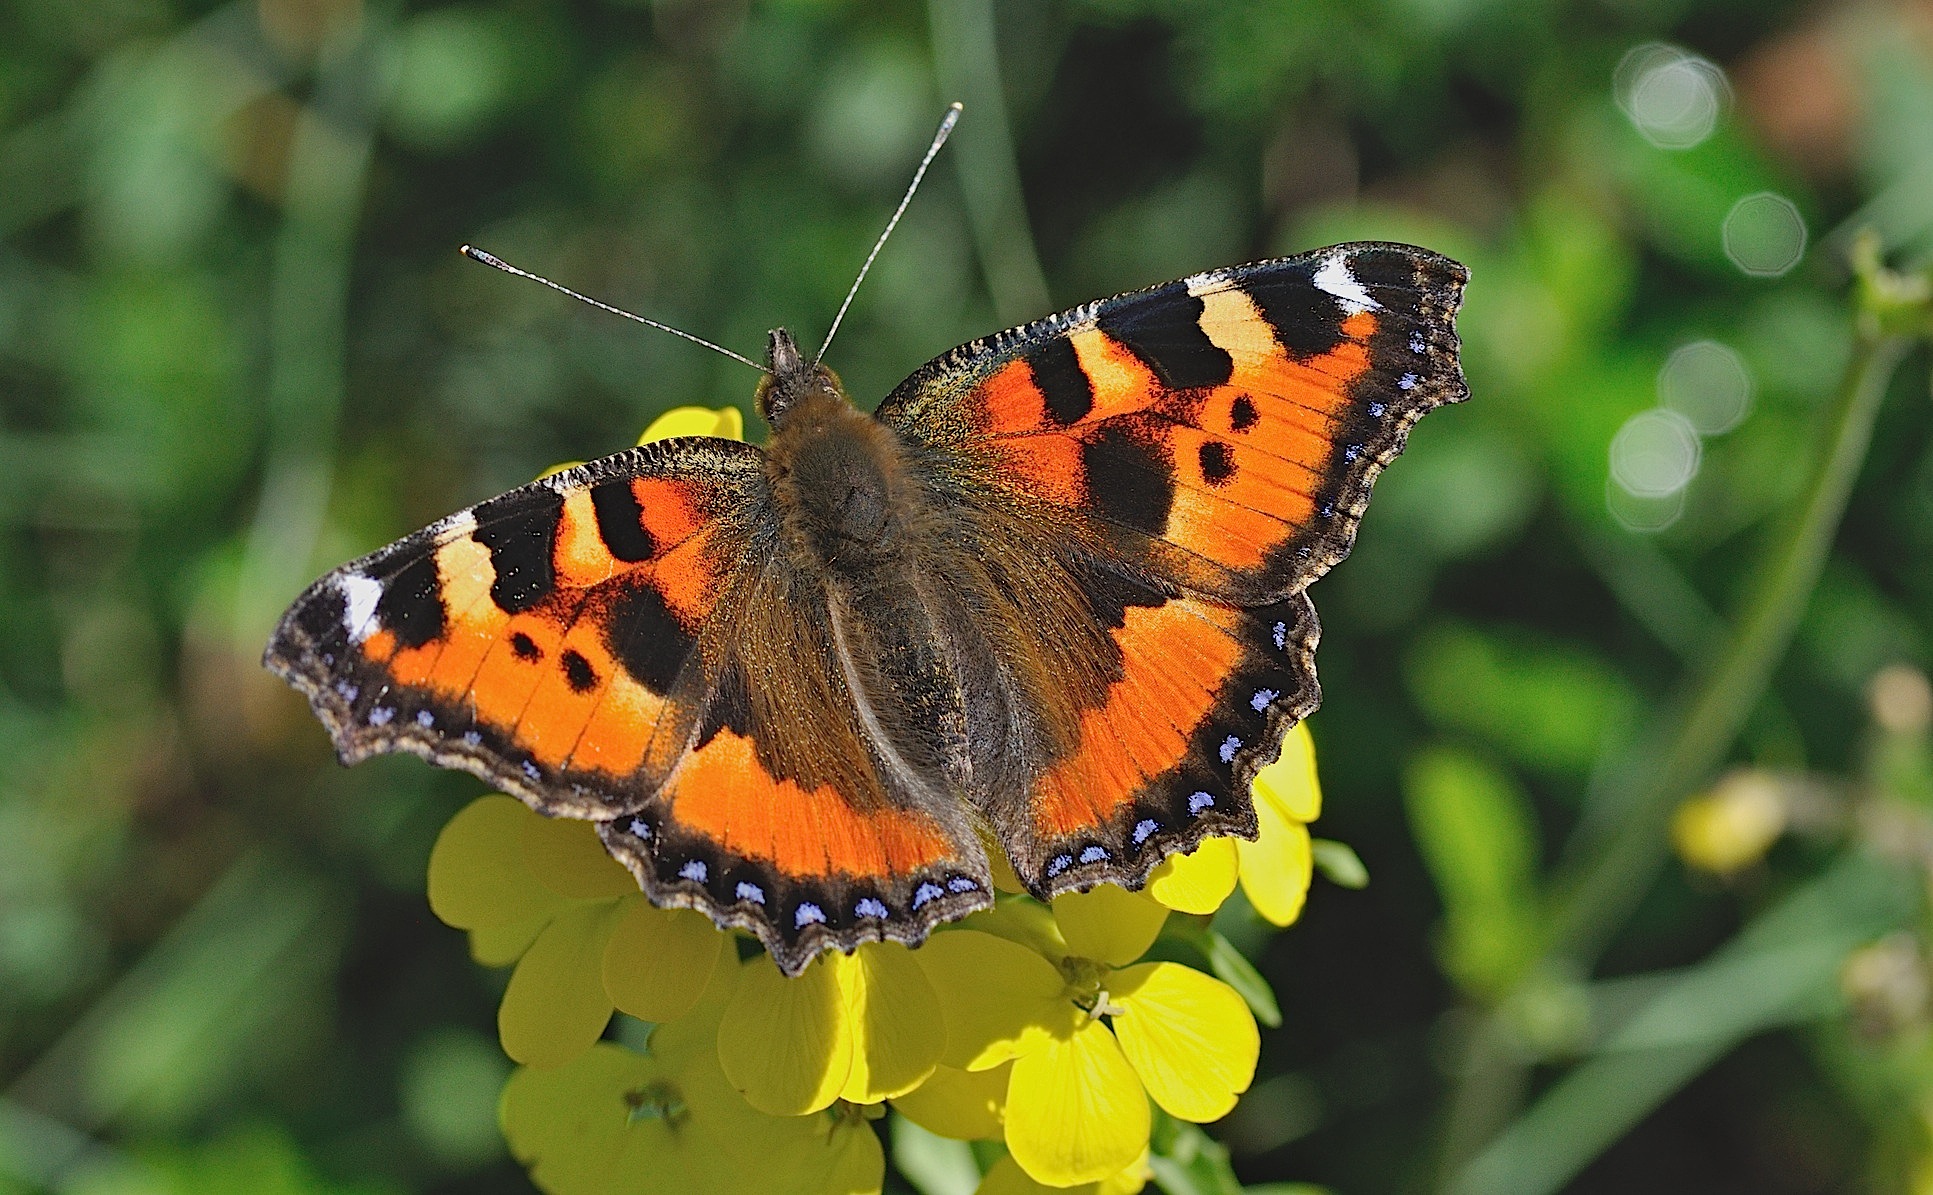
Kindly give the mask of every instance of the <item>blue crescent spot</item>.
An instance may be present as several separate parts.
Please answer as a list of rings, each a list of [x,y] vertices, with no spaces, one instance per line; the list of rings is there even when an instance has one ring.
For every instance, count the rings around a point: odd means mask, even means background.
[[[972,878],[964,876],[954,876],[947,881],[947,888],[954,893],[961,893],[979,890],[980,884]]]
[[[796,909],[794,919],[796,929],[801,929],[809,924],[823,924],[826,920],[825,912],[816,904],[811,902],[801,902]]]
[[[1412,389],[1417,385],[1418,381],[1417,375],[1405,372],[1399,379],[1397,384],[1399,389],[1406,391]]]
[[[1346,462],[1354,462],[1360,457],[1361,451],[1360,445],[1352,444],[1346,445],[1344,452],[1344,458]],[[1329,509],[1325,506],[1325,510]]]
[[[346,682],[340,682],[336,687],[337,694],[347,703],[354,703],[359,693],[359,686]]]
[[[761,905],[765,904],[765,897],[761,888],[755,884],[741,881],[736,884],[735,895],[738,900],[747,901]]]
[[[414,719],[420,727],[428,728],[434,725],[434,717],[431,711],[427,710],[419,710]]]
[[[1412,333],[1409,342],[1409,347],[1412,352],[1421,355],[1425,350],[1425,343],[1421,333]]]
[[[1132,835],[1132,841],[1137,845],[1144,843],[1146,839],[1156,832],[1160,826],[1154,819],[1143,819],[1135,824]]]
[[[1046,875],[1051,878],[1059,875],[1073,865],[1074,859],[1072,855],[1062,853],[1051,859],[1046,868]]]
[[[1275,622],[1272,631],[1274,644],[1278,650],[1284,650],[1286,645],[1286,624],[1282,622]]]
[[[375,707],[369,712],[368,721],[373,726],[384,726],[392,720],[396,712],[393,707]]]
[[[874,898],[868,897],[858,901],[855,906],[855,915],[862,918],[877,919],[883,920],[889,916],[889,909],[884,903]]]
[[[465,745],[473,747],[480,745],[482,735],[478,732],[473,730],[463,733],[462,740]]]
[[[683,864],[678,872],[679,876],[689,881],[702,884],[708,881],[708,868],[704,860],[692,859]]]
[[[1242,740],[1235,736],[1231,735],[1224,740],[1219,749],[1219,759],[1225,764],[1231,764],[1243,745]]]
[[[939,885],[929,882],[923,882],[916,889],[911,903],[913,908],[917,910],[927,903],[943,896],[945,892]]]
[[[1083,864],[1091,864],[1106,860],[1109,856],[1107,851],[1104,847],[1097,845],[1090,845],[1082,850],[1078,860]]]
[[[1204,791],[1199,791],[1192,794],[1188,800],[1189,811],[1193,814],[1198,814],[1203,810],[1214,805],[1216,801],[1212,795]]]
[[[1278,692],[1272,689],[1264,688],[1256,692],[1249,703],[1257,713],[1265,711],[1272,702],[1279,696]]]
[[[1376,419],[1382,418],[1385,412],[1385,408],[1383,404],[1379,402],[1371,402],[1367,408],[1367,412],[1371,418]]]
[[[634,817],[629,820],[627,827],[629,833],[638,838],[645,839],[651,837],[651,830],[648,824],[640,818]]]
[[[522,770],[531,780],[538,780],[541,776],[541,772],[537,764],[529,760],[525,760],[522,764]]]

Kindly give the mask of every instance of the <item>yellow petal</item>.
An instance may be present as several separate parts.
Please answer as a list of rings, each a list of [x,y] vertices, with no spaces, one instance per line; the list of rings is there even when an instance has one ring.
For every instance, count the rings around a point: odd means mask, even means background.
[[[1170,909],[1184,913],[1207,914],[1215,912],[1234,889],[1239,871],[1235,840],[1222,837],[1206,839],[1192,853],[1169,857],[1154,873],[1147,887],[1148,894]]]
[[[524,824],[521,843],[527,868],[544,886],[564,896],[579,899],[606,899],[638,892],[638,884],[632,875],[606,852],[591,822],[567,818],[549,818],[532,814]]]
[[[1138,959],[1153,943],[1168,915],[1168,908],[1143,893],[1131,893],[1114,884],[1102,884],[1085,893],[1067,893],[1055,898],[1052,907],[1056,923],[1071,955],[1122,967]]]
[[[632,1121],[624,1093],[646,1087],[655,1077],[651,1060],[615,1045],[599,1043],[566,1067],[551,1069],[519,1068],[507,1082],[499,1102],[499,1120],[512,1155],[530,1170],[532,1181],[547,1192],[599,1191],[617,1167]]]
[[[884,1156],[877,1136],[870,1124],[860,1118],[841,1119],[827,1134],[821,1122],[811,1137],[787,1142],[761,1159],[758,1167],[735,1192],[757,1191],[774,1195],[877,1195],[883,1188]]]
[[[1219,980],[1176,962],[1141,964],[1112,974],[1109,998],[1123,1009],[1111,1021],[1121,1048],[1150,1096],[1168,1113],[1184,1121],[1207,1122],[1227,1114],[1252,1081],[1259,1051],[1259,1033],[1252,1014],[1237,992]]]
[[[894,1108],[916,1124],[941,1137],[962,1140],[994,1139],[1000,1137],[1010,1066],[1005,1064],[986,1070],[973,1072],[940,1065],[920,1086],[892,1100]]]
[[[478,963],[493,967],[509,966],[520,958],[556,913],[552,910],[513,921],[479,926],[468,931],[471,956]]]
[[[1050,907],[1030,898],[1000,900],[991,908],[975,912],[958,923],[959,927],[988,933],[1014,942],[1056,963],[1067,956],[1069,952]]]
[[[718,1038],[718,1058],[727,1077],[755,1109],[777,1116],[795,1116],[827,1108],[843,1089],[853,1068],[854,1038],[839,977],[825,954],[818,957],[797,979],[787,979],[765,954],[746,965],[723,1015]]]
[[[1278,926],[1290,926],[1300,915],[1310,886],[1313,867],[1310,836],[1306,824],[1286,818],[1274,802],[1256,801],[1259,829],[1256,842],[1237,842],[1241,886],[1250,903],[1264,919]]]
[[[940,1061],[959,1070],[984,1070],[1014,1057],[1021,1049],[1042,1045],[1042,1034],[1065,1030],[1077,1013],[1065,994],[1066,982],[1056,967],[1036,952],[1007,939],[974,929],[938,932],[912,955],[936,991],[946,1033],[946,1045]]]
[[[910,949],[898,942],[874,942],[861,945],[852,955],[833,958],[853,1035],[852,1064],[839,1095],[854,1104],[872,1104],[914,1089],[932,1073],[945,1048],[946,1030],[937,995]]]
[[[602,981],[601,960],[618,912],[615,902],[574,904],[551,921],[520,959],[502,998],[498,1014],[499,1036],[506,1054],[520,1063],[541,1068],[557,1067],[577,1057],[599,1039],[614,1009]]]
[[[1015,1059],[1008,1095],[1005,1138],[1010,1153],[1031,1178],[1052,1187],[1102,1180],[1127,1168],[1146,1150],[1152,1123],[1147,1096],[1111,1032],[1098,1021],[1086,1021],[1070,1035],[1050,1038],[1045,1046]]]
[[[1135,1195],[1144,1189],[1151,1174],[1145,1150],[1141,1158],[1119,1173],[1106,1179],[1067,1187],[1046,1186],[1031,1179],[1011,1156],[1000,1158],[989,1171],[975,1191],[975,1195]]]
[[[685,406],[666,411],[650,424],[638,441],[640,445],[663,439],[685,436],[709,436],[737,440],[743,440],[743,416],[737,407],[724,407],[716,410],[697,406]]]
[[[617,1008],[646,1022],[674,1021],[689,1012],[703,993],[727,937],[702,914],[686,909],[659,910],[638,894],[623,898],[624,908],[602,957],[602,975],[606,991]]]
[[[1288,819],[1305,823],[1317,820],[1321,809],[1321,793],[1317,774],[1314,748],[1307,721],[1297,723],[1283,738],[1281,754],[1276,762],[1261,770],[1256,776],[1252,790],[1258,805],[1268,802],[1276,805]]]
[[[427,889],[431,910],[441,920],[455,928],[470,929],[527,921],[553,913],[568,903],[559,894],[543,886],[525,865],[521,844],[524,826],[540,819],[517,800],[504,795],[488,795],[473,801],[444,825],[433,848],[428,865]]]

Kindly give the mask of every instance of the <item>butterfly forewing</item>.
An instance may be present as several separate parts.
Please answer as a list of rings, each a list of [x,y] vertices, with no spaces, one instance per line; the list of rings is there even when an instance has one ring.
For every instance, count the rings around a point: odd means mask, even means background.
[[[1467,273],[1450,259],[1405,245],[1361,243],[1216,271],[1096,303],[955,349],[914,374],[882,406],[878,416],[915,441],[949,451],[1003,483],[1021,500],[1045,502],[1084,518],[1124,556],[1193,589],[1246,605],[1276,600],[1307,585],[1347,554],[1376,473],[1402,449],[1409,427],[1427,410],[1465,397],[1452,321]]]
[[[636,807],[670,769],[701,712],[691,700],[677,701],[677,682],[747,541],[745,495],[761,481],[758,450],[728,441],[687,439],[645,446],[554,475],[457,514],[323,577],[290,607],[267,648],[265,664],[307,695],[347,763],[384,751],[408,751],[482,776],[547,813],[604,818]]]

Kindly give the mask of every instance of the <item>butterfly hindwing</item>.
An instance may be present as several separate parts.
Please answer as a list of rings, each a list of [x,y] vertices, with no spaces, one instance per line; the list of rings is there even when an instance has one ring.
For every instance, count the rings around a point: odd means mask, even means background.
[[[1452,320],[1467,272],[1449,259],[1407,245],[1357,243],[1207,273],[1095,303],[957,348],[912,375],[882,406],[878,415],[911,440],[951,454],[1000,481],[1022,503],[1044,503],[1081,515],[1125,557],[1200,592],[1246,605],[1278,600],[1310,583],[1347,553],[1376,474],[1401,450],[1410,426],[1430,408],[1465,397]]]
[[[1269,606],[1245,609],[1138,580],[1107,566],[1091,565],[1078,571],[1090,616],[1103,631],[1108,666],[1099,689],[1086,695],[1062,750],[1040,767],[1022,797],[996,802],[990,814],[1020,879],[1041,899],[1107,881],[1138,889],[1170,854],[1186,853],[1210,836],[1255,837],[1257,824],[1248,784],[1279,754],[1281,736],[1320,701],[1313,656],[1319,630],[1313,606],[1302,592]]]
[[[886,938],[917,945],[933,926],[991,903],[990,869],[971,814],[941,773],[910,745],[870,733],[859,710],[878,704],[880,693],[858,694],[840,660],[851,646],[833,629],[856,621],[837,610],[843,598],[795,570],[789,557],[774,545],[740,576],[728,598],[732,616],[718,620],[699,648],[709,676],[705,710],[690,748],[659,790],[634,814],[601,827],[606,845],[658,903],[705,908],[720,922],[756,931],[784,972],[795,975],[820,951]],[[928,708],[947,704],[945,694],[908,694],[903,703]]]

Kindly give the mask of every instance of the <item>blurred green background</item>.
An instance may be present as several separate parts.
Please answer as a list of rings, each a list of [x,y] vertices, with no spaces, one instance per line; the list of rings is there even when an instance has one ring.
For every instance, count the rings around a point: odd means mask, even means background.
[[[1933,604],[1933,433],[1925,351],[1857,331],[1854,234],[1870,228],[1887,261],[1912,267],[1933,250],[1933,7],[1922,0],[1061,0],[1049,1],[487,0],[434,6],[349,0],[11,0],[0,12],[0,1039],[0,1192],[524,1191],[494,1126],[499,984],[425,908],[422,870],[436,830],[480,785],[395,757],[341,770],[302,704],[257,667],[272,619],[320,571],[562,462],[620,449],[665,407],[749,402],[744,367],[459,259],[463,242],[753,355],[778,323],[816,343],[948,99],[967,116],[865,287],[830,359],[863,405],[953,343],[1115,290],[1354,236],[1415,240],[1468,262],[1467,405],[1430,416],[1379,488],[1355,556],[1318,587],[1326,705],[1314,721],[1329,801],[1317,833],[1353,845],[1373,877],[1362,891],[1319,880],[1303,923],[1276,938],[1230,924],[1278,990],[1285,1016],[1241,1109],[1215,1129],[1245,1182],[1314,1182],[1339,1192],[1933,1192],[1933,1087],[1926,907],[1933,806],[1927,679]]]

